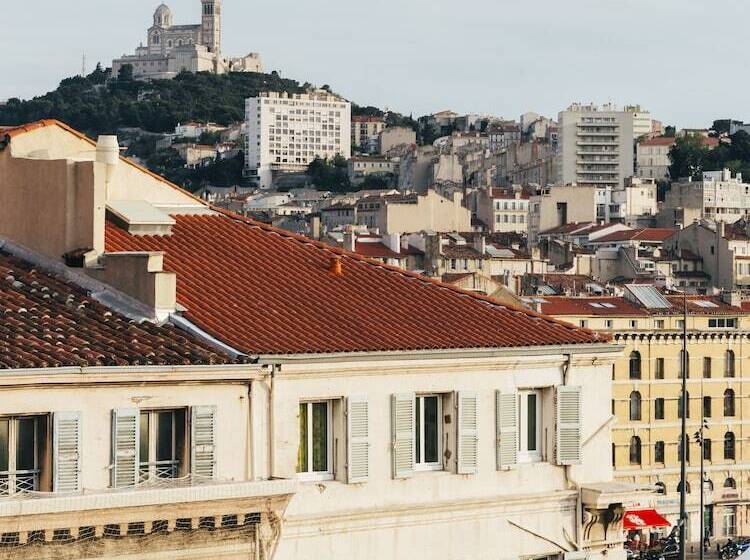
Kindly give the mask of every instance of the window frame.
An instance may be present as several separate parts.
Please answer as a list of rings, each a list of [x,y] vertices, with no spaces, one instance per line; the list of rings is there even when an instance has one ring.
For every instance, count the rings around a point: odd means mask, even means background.
[[[41,422],[49,421],[46,414],[12,414],[0,416],[0,421],[8,420],[8,461],[7,470],[2,472],[1,476],[6,478],[5,488],[0,492],[0,496],[12,496],[25,491],[36,491],[40,489],[42,470],[42,459],[39,453],[40,439],[45,433],[42,429]],[[18,470],[18,449],[20,420],[34,419],[33,448],[33,456],[34,468]],[[31,477],[31,488],[17,488],[17,480],[19,476]],[[45,437],[49,438],[51,434],[47,432]]]
[[[542,412],[543,404],[543,393],[542,389],[524,389],[518,391],[518,452],[517,463],[534,463],[543,461],[542,447],[543,425],[543,416]],[[535,416],[536,428],[535,432],[536,444],[537,449],[532,451],[528,451],[528,436],[529,432],[528,413],[528,396],[533,394],[536,398],[536,412]]]
[[[321,481],[334,479],[333,458],[333,401],[330,399],[304,399],[299,401],[299,408],[301,414],[301,406],[306,405],[307,425],[307,448],[308,466],[309,470],[305,471],[297,470],[297,478],[302,481]],[[326,471],[313,471],[313,450],[314,446],[312,425],[313,407],[314,404],[326,404]],[[302,443],[302,434],[300,430],[300,446]],[[299,457],[296,469],[300,468]]]
[[[184,407],[167,408],[139,409],[138,420],[140,424],[138,447],[139,451],[138,480],[142,483],[148,480],[167,480],[179,478],[182,471],[186,470],[188,449],[187,451],[188,425],[187,426],[188,411]],[[172,459],[158,461],[158,440],[159,434],[158,415],[164,413],[171,413],[172,417],[171,436],[171,451]],[[140,448],[144,437],[142,419],[145,414],[148,418],[148,433],[144,435],[148,439],[147,446],[148,456],[145,461],[140,452]],[[158,468],[170,466],[170,463],[174,470],[174,476],[158,476]],[[183,443],[178,442],[179,425],[179,418],[177,413],[182,413],[182,425]],[[180,445],[182,445],[182,457],[180,457]],[[143,472],[144,465],[148,471]]]
[[[443,422],[443,394],[437,393],[416,393],[415,398],[414,409],[415,413],[414,424],[415,429],[414,454],[414,461],[413,465],[414,471],[440,471],[444,469],[442,458],[443,450],[443,435],[444,431]],[[424,398],[436,398],[437,406],[437,425],[436,429],[437,437],[437,453],[438,461],[434,462],[420,462],[416,459],[425,457],[425,426],[424,417],[425,413]],[[416,430],[420,430],[417,438]],[[415,417],[419,413],[419,418]],[[419,443],[419,449],[416,448]]]

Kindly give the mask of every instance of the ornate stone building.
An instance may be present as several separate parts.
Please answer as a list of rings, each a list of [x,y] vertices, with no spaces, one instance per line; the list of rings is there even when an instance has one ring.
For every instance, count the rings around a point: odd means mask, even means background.
[[[147,44],[138,46],[134,55],[125,55],[112,61],[112,74],[117,77],[123,65],[132,65],[134,78],[143,79],[171,79],[182,71],[197,72],[204,71],[223,73],[235,71],[262,72],[262,65],[259,53],[251,53],[241,58],[225,58],[221,51],[221,20],[222,4],[221,0],[201,0],[201,24],[174,25],[172,12],[166,4],[161,4],[156,10],[153,17],[153,24],[147,31]]]

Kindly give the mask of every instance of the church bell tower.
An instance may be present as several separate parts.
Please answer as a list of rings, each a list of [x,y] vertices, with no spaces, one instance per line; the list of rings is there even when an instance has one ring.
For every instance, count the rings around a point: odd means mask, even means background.
[[[221,53],[221,0],[201,0],[202,6],[202,23],[201,28],[202,44],[206,46],[210,52],[217,53]]]

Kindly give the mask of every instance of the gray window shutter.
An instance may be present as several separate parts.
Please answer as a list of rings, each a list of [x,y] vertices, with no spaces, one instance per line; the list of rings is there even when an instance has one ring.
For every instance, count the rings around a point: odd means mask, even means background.
[[[577,386],[558,386],[556,393],[556,458],[559,465],[581,464],[581,388]]]
[[[406,478],[413,475],[414,467],[415,424],[414,420],[415,408],[415,393],[392,394],[392,444],[393,478]]]
[[[191,429],[191,474],[208,478],[216,478],[215,434],[216,426],[216,406],[196,406],[192,408]]]
[[[112,466],[112,486],[117,488],[137,485],[139,478],[139,435],[140,426],[138,409],[114,409],[112,415],[112,449],[113,453]]]
[[[478,453],[478,433],[477,394],[473,392],[466,392],[462,391],[458,393],[458,423],[457,456],[458,463],[457,472],[460,474],[475,474],[477,471]]]
[[[81,488],[80,472],[81,450],[81,413],[64,411],[53,413],[53,491],[58,492],[78,492]]]
[[[517,464],[518,443],[518,400],[515,392],[507,393],[503,393],[496,391],[496,434],[497,468],[500,469],[513,466]]]
[[[370,459],[369,454],[370,441],[369,404],[367,398],[362,396],[352,396],[347,399],[347,419],[348,447],[347,451],[348,477],[348,483],[364,482],[368,480]]]

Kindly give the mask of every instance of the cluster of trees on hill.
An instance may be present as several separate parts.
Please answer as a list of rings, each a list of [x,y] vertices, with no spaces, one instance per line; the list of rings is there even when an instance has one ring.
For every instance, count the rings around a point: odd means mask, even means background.
[[[244,119],[245,99],[264,91],[282,91],[292,93],[300,93],[311,84],[301,84],[294,80],[282,78],[275,72],[269,74],[251,73],[234,73],[219,75],[206,72],[195,74],[185,72],[170,80],[157,80],[149,82],[134,80],[131,73],[126,70],[116,79],[111,78],[109,70],[98,66],[90,75],[65,78],[56,90],[30,100],[10,99],[0,109],[0,122],[7,125],[20,124],[46,118],[56,118],[92,136],[114,132],[123,127],[135,127],[151,132],[171,132],[178,123],[193,120],[230,124]]]
[[[671,164],[669,168],[669,173],[672,181],[682,178],[691,177],[695,180],[700,180],[704,171],[714,171],[728,168],[734,173],[741,173],[745,180],[750,180],[750,135],[741,130],[728,137],[731,142],[720,142],[718,146],[711,148],[705,145],[700,136],[694,135],[678,138],[670,151]]]

